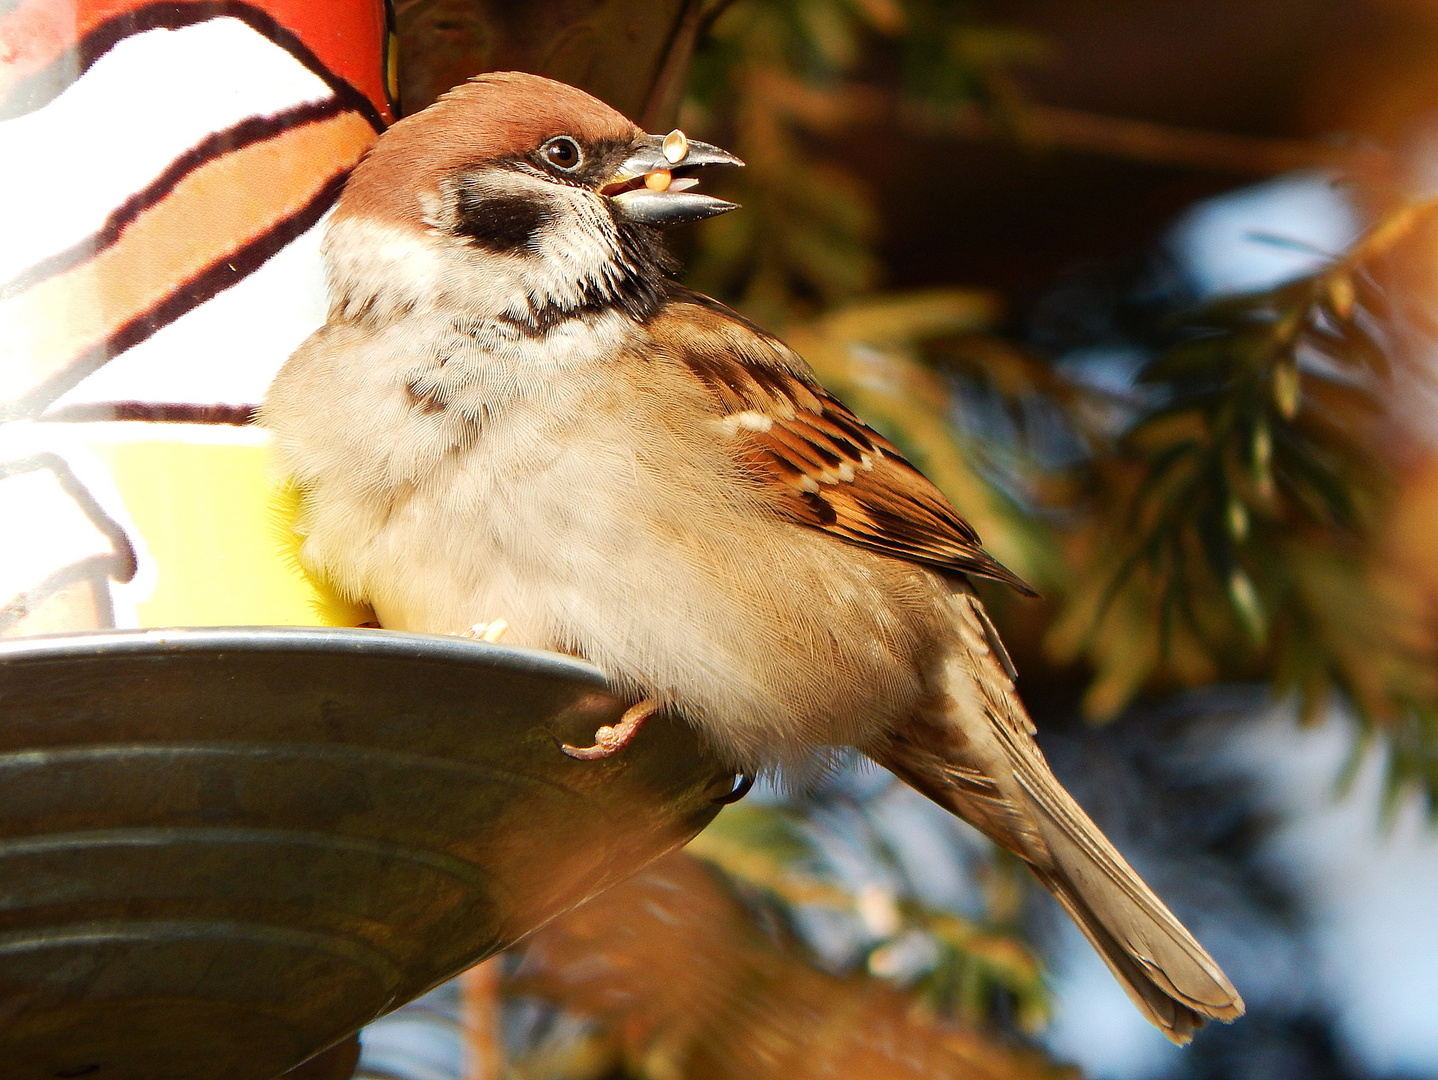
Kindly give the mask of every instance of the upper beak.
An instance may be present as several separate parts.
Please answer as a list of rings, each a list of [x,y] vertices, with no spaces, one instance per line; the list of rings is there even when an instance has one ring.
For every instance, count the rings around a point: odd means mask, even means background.
[[[619,213],[628,220],[654,226],[669,226],[697,221],[739,208],[737,204],[689,190],[699,181],[690,175],[691,171],[709,165],[743,166],[743,161],[728,152],[707,143],[687,140],[679,131],[668,136],[642,135],[632,145],[630,155],[601,190],[610,197]]]

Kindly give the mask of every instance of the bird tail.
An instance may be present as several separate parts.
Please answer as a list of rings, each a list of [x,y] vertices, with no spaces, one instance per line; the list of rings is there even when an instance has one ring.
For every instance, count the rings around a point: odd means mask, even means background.
[[[1005,654],[977,599],[961,591],[952,598],[961,645],[946,662],[944,707],[908,723],[871,751],[871,756],[929,798],[984,831],[991,839],[1023,858],[1082,930],[1141,1012],[1173,1042],[1184,1045],[1210,1018],[1230,1023],[1244,1013],[1243,1000],[1215,962],[1134,871],[1054,777],[1033,738],[1033,726],[1012,688]]]

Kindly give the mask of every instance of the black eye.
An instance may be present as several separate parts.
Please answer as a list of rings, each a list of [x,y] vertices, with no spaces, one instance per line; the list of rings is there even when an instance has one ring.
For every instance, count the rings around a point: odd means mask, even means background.
[[[541,147],[541,153],[548,163],[561,170],[568,172],[577,169],[583,161],[583,155],[578,145],[572,138],[561,136],[550,140]]]

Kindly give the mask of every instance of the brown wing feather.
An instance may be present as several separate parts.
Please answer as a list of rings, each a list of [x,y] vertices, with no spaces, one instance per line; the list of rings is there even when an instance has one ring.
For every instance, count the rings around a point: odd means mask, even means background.
[[[954,510],[942,493],[893,446],[817,383],[802,360],[788,348],[722,305],[698,294],[676,289],[672,301],[651,321],[651,332],[664,351],[680,359],[715,396],[726,428],[740,444],[746,461],[761,479],[782,490],[781,511],[796,522],[828,532],[852,544],[944,570],[993,578],[1031,596],[1035,591],[986,552],[973,528]]]

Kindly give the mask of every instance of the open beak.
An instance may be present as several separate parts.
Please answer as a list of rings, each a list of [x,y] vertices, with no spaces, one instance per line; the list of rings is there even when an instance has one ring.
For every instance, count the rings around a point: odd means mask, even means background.
[[[688,140],[682,132],[674,131],[667,136],[643,135],[632,144],[631,154],[601,191],[612,200],[617,211],[629,221],[661,227],[698,221],[739,208],[737,204],[690,190],[700,181],[692,174],[706,165],[743,166],[743,161],[728,152],[706,143]]]

